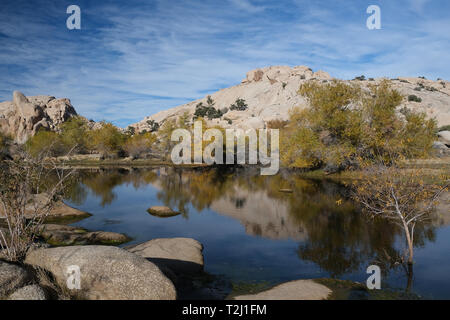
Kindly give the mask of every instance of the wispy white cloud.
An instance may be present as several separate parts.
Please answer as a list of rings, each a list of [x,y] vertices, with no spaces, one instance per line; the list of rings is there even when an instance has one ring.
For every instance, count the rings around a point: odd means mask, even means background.
[[[161,0],[143,4],[139,2],[79,3],[82,10],[82,31],[71,32],[65,29],[65,7],[59,5],[41,15],[34,12],[36,8],[29,6],[21,10],[6,9],[0,12],[0,73],[2,77],[0,100],[9,100],[12,90],[19,89],[29,95],[46,94],[69,97],[80,113],[96,120],[106,119],[123,126],[160,110],[199,98],[218,89],[239,83],[249,69],[271,65],[307,65],[313,68],[326,70],[336,77],[351,78],[357,75],[376,76],[423,75],[431,78],[435,77],[450,78],[450,64],[446,58],[450,49],[448,17],[442,14],[443,6],[450,7],[443,0],[438,8],[435,1],[419,6],[423,13],[416,10],[411,0],[398,1],[381,1],[383,30],[368,31],[365,25],[366,7],[359,1],[329,1],[313,2],[304,0],[288,1],[165,1]],[[415,9],[413,18],[405,6]],[[44,1],[38,8],[47,9]]]

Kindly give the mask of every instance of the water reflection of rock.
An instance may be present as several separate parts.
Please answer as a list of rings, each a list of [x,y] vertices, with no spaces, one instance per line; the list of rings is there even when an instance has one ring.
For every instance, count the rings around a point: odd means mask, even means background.
[[[211,209],[219,213],[233,218],[240,221],[248,234],[273,239],[283,239],[304,240],[306,237],[306,232],[302,226],[289,214],[289,209],[287,203],[274,199],[268,197],[267,192],[259,190],[255,191],[246,190],[236,186],[233,193],[240,196],[225,196],[214,201],[211,205]]]

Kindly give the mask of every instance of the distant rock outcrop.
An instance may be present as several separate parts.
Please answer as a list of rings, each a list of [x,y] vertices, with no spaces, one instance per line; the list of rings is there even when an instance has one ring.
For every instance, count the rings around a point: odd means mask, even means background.
[[[17,143],[24,143],[29,137],[34,135],[39,129],[44,128],[50,130],[55,130],[57,126],[77,114],[69,99],[65,98],[57,99],[51,96],[35,96],[25,97],[20,91],[14,91],[13,96],[13,100],[0,103],[0,131],[4,134],[12,136]]]
[[[333,79],[328,73],[319,70],[315,72],[305,66],[297,66],[292,68],[288,66],[273,66],[249,71],[245,79],[238,85],[210,94],[215,103],[214,107],[221,110],[228,108],[238,99],[244,99],[249,108],[243,111],[229,110],[219,118],[206,121],[211,125],[219,125],[225,128],[240,128],[244,129],[253,128],[264,128],[270,120],[287,120],[289,116],[289,111],[294,107],[304,108],[309,107],[308,101],[296,92],[302,83],[315,80],[325,83]],[[434,81],[421,78],[400,78],[391,80],[392,86],[406,97],[399,108],[405,107],[426,113],[428,117],[436,119],[439,126],[450,125],[450,82],[442,80]],[[132,125],[138,133],[144,130],[151,131],[152,119],[160,124],[169,119],[175,119],[187,112],[193,117],[197,104],[201,102],[205,105],[207,97],[148,116],[141,121]],[[357,79],[344,81],[358,83],[367,88],[371,84],[380,83],[383,79],[367,79],[360,77]],[[408,99],[411,94],[420,98],[419,102]]]

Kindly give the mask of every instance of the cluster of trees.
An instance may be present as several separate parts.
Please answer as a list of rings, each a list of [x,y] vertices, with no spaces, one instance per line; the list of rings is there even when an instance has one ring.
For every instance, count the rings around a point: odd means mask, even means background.
[[[74,117],[60,125],[58,132],[48,131],[40,131],[26,142],[26,150],[32,155],[36,155],[40,153],[44,150],[49,150],[51,156],[58,156],[66,154],[69,152],[82,154],[93,153],[99,153],[104,157],[110,158],[121,157],[128,155],[134,158],[137,158],[148,152],[156,140],[155,134],[149,133],[135,134],[133,130],[128,130],[124,133],[111,123],[104,122],[96,129],[89,128],[85,119],[80,117]]]
[[[225,114],[230,110],[244,111],[248,109],[248,105],[244,99],[238,98],[236,99],[235,103],[231,104],[230,108],[216,109],[214,100],[209,96],[207,97],[206,106],[201,102],[196,105],[196,109],[194,115],[194,120],[200,118],[208,118],[209,120],[222,117]]]
[[[236,99],[235,103],[230,106],[230,110],[244,111],[248,109],[248,105],[247,105],[245,100],[240,98],[239,98],[237,99]]]
[[[359,84],[335,81],[325,84],[314,82],[309,82],[302,85],[298,92],[309,99],[311,108],[303,110],[295,109],[291,112],[289,124],[281,130],[281,144],[280,156],[285,165],[290,167],[311,168],[326,167],[337,170],[368,162],[372,163],[379,159],[388,162],[397,159],[425,157],[430,154],[435,136],[436,124],[434,120],[427,120],[424,114],[405,109],[400,112],[396,110],[403,98],[399,92],[391,88],[388,81],[364,89]]]
[[[206,117],[211,120],[212,119],[219,118],[225,113],[221,111],[223,110],[217,109],[214,107],[215,103],[211,96],[207,97],[206,105],[205,105],[201,102],[196,105],[196,110],[194,114],[194,119],[200,118],[204,118]]]

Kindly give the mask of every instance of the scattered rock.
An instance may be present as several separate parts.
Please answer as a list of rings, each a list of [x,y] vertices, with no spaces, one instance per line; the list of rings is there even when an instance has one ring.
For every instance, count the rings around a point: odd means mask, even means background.
[[[171,208],[163,206],[153,206],[147,210],[147,212],[154,216],[162,217],[163,218],[176,216],[180,214],[181,213],[172,210]]]
[[[441,131],[437,134],[438,136],[440,141],[444,143],[445,145],[450,146],[450,131]]]
[[[176,273],[195,273],[203,271],[204,261],[202,252],[203,248],[201,243],[196,240],[189,238],[165,238],[161,239],[154,239],[132,247],[127,250],[147,259],[157,265],[166,267]]]
[[[436,152],[436,156],[441,157],[445,157],[449,155],[450,155],[450,148],[444,143],[440,141],[436,141],[434,142],[433,143],[433,150],[434,148]]]
[[[85,229],[71,226],[52,224],[45,224],[41,235],[47,243],[58,246],[77,245],[91,245],[95,244],[112,245],[117,245],[128,242],[130,239],[125,235],[118,233],[102,231],[89,232]]]
[[[25,263],[42,268],[52,273],[57,283],[62,287],[66,287],[67,275],[67,267],[75,265],[80,268],[81,280],[81,290],[71,290],[71,294],[82,299],[97,300],[171,300],[176,299],[176,291],[174,285],[160,270],[156,265],[137,255],[117,247],[105,246],[71,246],[46,249],[37,249],[28,253],[26,258]]]
[[[295,280],[275,286],[274,288],[255,294],[247,295],[243,295],[234,297],[234,300],[322,300],[327,299],[332,292],[329,288],[323,285],[317,283],[312,280]]]
[[[90,214],[71,207],[63,202],[58,200],[53,206],[47,216],[45,220],[80,220],[87,217],[91,216]],[[38,209],[44,207],[48,201],[45,194],[38,194],[31,197],[25,209],[26,216],[29,217]],[[3,208],[0,208],[0,219],[4,216]],[[42,212],[45,213],[43,209]]]
[[[447,150],[448,148],[443,142],[439,141],[435,141],[434,143],[433,141],[433,147],[434,149],[443,150]]]
[[[47,300],[47,297],[45,292],[40,286],[36,285],[30,285],[21,288],[17,290],[12,294],[8,297],[8,300]]]
[[[0,261],[0,298],[5,297],[12,292],[26,284],[26,282],[30,280],[30,276],[26,270],[16,265],[6,262]]]

